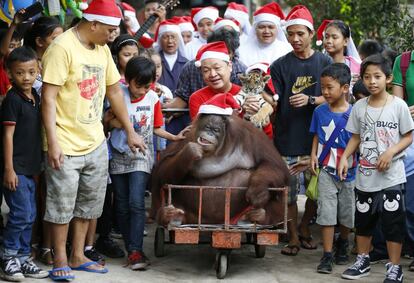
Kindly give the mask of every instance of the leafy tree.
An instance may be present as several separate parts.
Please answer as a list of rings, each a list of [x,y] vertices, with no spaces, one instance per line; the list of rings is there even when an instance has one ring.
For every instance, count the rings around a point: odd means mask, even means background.
[[[323,1],[317,0],[308,0],[305,4],[310,10],[314,18],[315,28],[317,28],[323,19],[338,19],[342,20],[350,26],[352,31],[352,36],[357,46],[363,39],[375,39],[387,46],[400,52],[406,50],[414,50],[413,30],[414,26],[414,19],[409,15],[406,1],[392,0],[327,0]],[[291,7],[295,5],[304,3],[300,0],[286,0],[285,2]]]

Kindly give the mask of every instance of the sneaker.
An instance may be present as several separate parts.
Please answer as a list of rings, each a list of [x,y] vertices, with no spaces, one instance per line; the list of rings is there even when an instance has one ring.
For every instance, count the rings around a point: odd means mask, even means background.
[[[23,272],[24,277],[34,278],[39,279],[48,277],[49,273],[47,271],[43,270],[36,265],[33,261],[33,258],[29,258],[22,264],[21,268],[22,274]]]
[[[384,264],[388,262],[388,254],[381,253],[379,252],[375,249],[374,249],[369,253],[370,259],[370,263],[373,264],[382,263]]]
[[[386,272],[386,277],[383,283],[388,283],[403,282],[403,274],[402,269],[400,265],[395,265],[391,263],[387,263],[386,266],[387,271]]]
[[[349,244],[348,240],[343,240],[340,238],[339,238],[336,243],[336,248],[334,256],[335,260],[335,264],[340,265],[345,265],[349,263],[349,254],[348,256],[349,248]]]
[[[101,265],[105,265],[105,259],[99,252],[98,253],[94,247],[93,248],[86,251],[84,251],[84,255],[92,261],[94,261]]]
[[[21,270],[21,266],[19,261],[16,257],[12,257],[10,258],[4,259],[0,261],[0,267],[1,265],[0,272],[0,277],[5,280],[8,281],[18,282],[24,280],[24,276]]]
[[[331,256],[325,255],[321,258],[320,263],[317,268],[317,272],[319,273],[328,274],[332,273],[333,263],[333,258],[331,254]]]
[[[111,237],[115,239],[121,239],[123,238],[121,233],[120,231],[116,229],[112,229],[111,233],[110,234]]]
[[[104,238],[106,239],[99,238],[96,243],[95,246],[96,250],[100,253],[108,257],[113,258],[121,258],[125,256],[125,254],[123,250],[110,238]]]
[[[347,279],[358,279],[369,275],[370,273],[370,261],[369,256],[365,255],[358,255],[356,259],[355,263],[342,273],[342,278]]]
[[[132,270],[143,270],[150,264],[148,259],[143,252],[135,251],[134,251],[130,253],[128,257],[128,262]]]

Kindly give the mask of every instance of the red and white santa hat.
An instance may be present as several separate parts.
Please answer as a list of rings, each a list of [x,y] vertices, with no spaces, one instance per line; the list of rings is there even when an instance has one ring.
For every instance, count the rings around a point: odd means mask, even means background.
[[[259,62],[254,64],[253,64],[248,67],[245,72],[247,74],[252,71],[257,70],[259,70],[263,73],[261,74],[270,75],[270,64],[269,64],[265,62]],[[275,96],[275,89],[271,79],[269,81],[268,79],[267,85],[269,88],[273,93],[275,97],[275,100],[278,100],[278,95],[276,94]]]
[[[224,14],[224,18],[229,19],[234,19],[238,21],[241,25],[243,27],[245,23],[249,21],[249,13],[247,8],[245,5],[236,3],[231,1],[228,5]]]
[[[284,25],[286,28],[292,25],[303,25],[307,27],[311,30],[313,31],[314,29],[313,22],[313,18],[310,12],[305,5],[295,5],[289,13],[286,18],[286,21]]]
[[[218,17],[214,24],[213,29],[213,31],[215,31],[226,26],[232,27],[231,28],[236,31],[240,33],[241,29],[240,28],[240,24],[237,20],[233,19],[224,19],[220,17]]]
[[[122,14],[118,6],[116,5],[115,0],[93,0],[89,5],[87,9],[83,11],[83,18],[89,21],[96,21],[105,24],[115,26],[119,26],[122,16]]]
[[[257,10],[253,15],[253,25],[257,25],[260,22],[270,22],[276,25],[280,25],[281,21],[285,19],[284,13],[278,4],[274,2],[265,5]]]
[[[205,114],[224,115],[229,116],[233,114],[233,110],[236,109],[236,110],[240,109],[240,105],[236,101],[231,93],[220,93],[215,95],[207,101],[201,105],[199,109],[198,114]]]
[[[124,11],[124,16],[129,18],[129,20],[131,24],[131,30],[134,34],[135,33],[139,30],[140,26],[136,16],[136,11],[130,4],[123,2],[121,2],[121,6]]]
[[[195,60],[195,65],[198,67],[202,66],[201,65],[201,61],[202,61],[206,59],[218,59],[222,60],[226,62],[230,62],[230,58],[229,54],[228,49],[224,41],[218,41],[216,42],[208,43],[202,46],[198,51]]]
[[[328,24],[332,22],[334,20],[330,20],[324,19],[321,24],[318,28],[316,34],[317,38],[316,45],[320,46],[322,45],[324,36],[325,30]]]
[[[212,6],[208,6],[206,7],[200,7],[194,8],[191,10],[191,14],[192,22],[194,23],[196,31],[197,29],[198,24],[202,19],[207,18],[213,21],[213,22],[219,17],[219,13],[218,9]]]
[[[177,22],[179,27],[180,27],[181,32],[186,32],[191,31],[189,32],[194,32],[194,27],[191,21],[191,17],[189,16],[184,16],[178,17],[176,16],[171,19]]]

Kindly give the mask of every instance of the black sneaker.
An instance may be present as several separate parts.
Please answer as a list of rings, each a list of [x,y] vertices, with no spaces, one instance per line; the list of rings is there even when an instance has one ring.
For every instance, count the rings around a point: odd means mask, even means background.
[[[379,252],[375,249],[373,249],[369,254],[370,258],[370,262],[371,264],[384,263],[388,262],[388,254],[381,253]]]
[[[342,278],[347,279],[358,279],[369,275],[370,273],[370,261],[369,256],[363,255],[358,255],[356,259],[355,263],[342,273]]]
[[[113,258],[121,258],[125,256],[124,252],[113,240],[109,238],[103,239],[99,238],[96,243],[95,246],[96,250],[100,253],[108,257]]]
[[[19,260],[14,257],[10,257],[12,258],[7,258],[0,261],[0,267],[1,265],[0,272],[0,277],[5,280],[7,281],[18,282],[22,281],[25,278],[21,270],[21,266]]]
[[[92,261],[94,261],[101,265],[105,265],[105,259],[101,254],[97,252],[95,248],[92,248],[92,249],[85,251],[84,250],[84,255]]]
[[[349,254],[348,256],[349,249],[349,245],[348,240],[344,240],[340,238],[339,238],[336,243],[336,250],[334,256],[335,260],[335,264],[340,265],[345,265],[349,263]]]
[[[386,277],[383,283],[394,283],[399,282],[397,283],[403,282],[403,274],[402,269],[400,265],[394,265],[391,263],[387,263],[386,266],[387,271],[386,272]]]
[[[44,278],[48,277],[49,273],[47,271],[43,270],[40,268],[34,263],[32,258],[28,258],[22,265],[21,268],[22,274],[23,272],[24,277],[35,278],[37,279]]]
[[[334,257],[325,255],[321,258],[320,263],[317,268],[317,272],[319,273],[328,274],[332,273],[333,263],[333,258]]]

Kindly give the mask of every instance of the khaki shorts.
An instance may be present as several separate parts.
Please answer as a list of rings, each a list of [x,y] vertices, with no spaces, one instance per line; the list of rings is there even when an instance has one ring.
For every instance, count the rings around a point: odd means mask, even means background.
[[[95,219],[99,218],[102,212],[108,176],[108,156],[107,145],[105,142],[93,151],[85,155],[79,156],[71,156],[65,155],[62,167],[58,170],[52,169],[46,161],[46,171],[45,171],[47,187],[46,208],[44,219],[46,221],[58,224],[66,224],[70,222],[73,217],[85,219]]]
[[[296,203],[297,199],[297,195],[299,194],[300,190],[300,174],[294,176],[290,176],[289,182],[288,197],[288,204],[290,205]],[[302,156],[282,156],[282,158],[285,162],[288,167],[289,167],[298,162],[303,160],[310,159],[310,156],[306,155]],[[311,176],[311,174],[309,170],[305,170],[307,171],[303,172],[304,176],[305,186],[306,187],[310,180]]]
[[[354,191],[355,181],[343,182],[337,180],[323,169],[321,169],[318,179],[318,201],[317,199],[318,206],[316,223],[325,226],[334,226],[338,223],[348,228],[354,228],[355,210],[355,193]]]

